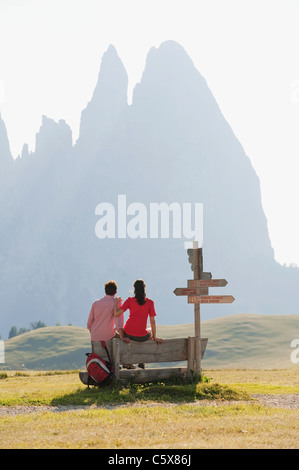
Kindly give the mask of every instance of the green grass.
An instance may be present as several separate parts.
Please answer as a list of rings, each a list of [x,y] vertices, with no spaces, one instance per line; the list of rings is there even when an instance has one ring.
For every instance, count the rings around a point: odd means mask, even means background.
[[[232,400],[251,399],[245,390],[237,390],[227,385],[206,382],[181,384],[176,383],[136,384],[124,385],[113,383],[101,388],[95,387],[88,388],[79,382],[77,371],[69,374],[34,374],[20,375],[16,373],[7,377],[2,384],[0,395],[0,406],[33,405],[49,405],[54,406],[65,405],[117,405],[129,403],[145,403],[149,402],[170,403],[194,402],[203,399]]]
[[[299,393],[299,369],[295,370],[265,371],[211,370],[203,374],[204,381],[199,383],[180,383],[179,381],[165,382],[140,385],[136,384],[127,385],[111,384],[101,388],[93,387],[89,389],[80,382],[78,371],[50,371],[6,372],[1,380],[0,397],[0,406],[33,405],[94,405],[98,406],[108,404],[115,405],[153,402],[160,403],[192,403],[202,399],[211,400],[248,400],[251,394],[278,394]]]
[[[297,369],[276,371],[262,370],[215,370],[205,371],[203,382],[181,383],[174,381],[140,385],[134,384],[123,386],[114,384],[101,388],[88,388],[81,383],[77,371],[9,371],[2,375],[0,390],[0,406],[41,405],[24,413],[19,410],[17,415],[0,415],[1,448],[28,449],[133,449],[162,449],[273,448],[298,449],[299,410],[268,408],[250,399],[250,392],[277,393],[298,393],[299,373]],[[54,407],[52,412],[42,406]]]
[[[28,332],[5,341],[5,366],[1,369],[20,370],[32,369],[39,370],[61,370],[66,369],[71,370],[75,370],[84,366],[86,358],[85,353],[90,351],[90,338],[89,331],[85,328],[73,326],[66,326],[62,327],[56,326],[51,327],[46,327]]]
[[[208,372],[214,380],[239,390],[244,390],[250,394],[299,394],[299,367],[295,368],[282,370],[239,370],[235,369],[229,370],[212,370]]]
[[[235,449],[272,448],[298,449],[298,435],[299,415],[292,410],[267,409],[255,404],[235,404],[219,406],[173,405],[129,406],[110,409],[92,408],[52,413],[48,411],[23,415],[3,417],[0,421],[1,448],[28,449],[115,449],[206,449],[231,448]]]
[[[106,389],[94,389],[86,390],[77,389],[74,393],[56,397],[51,400],[51,405],[68,405],[72,404],[79,405],[86,405],[125,404],[156,402],[157,403],[193,403],[199,400],[206,399],[210,400],[214,399],[221,400],[250,400],[249,395],[244,391],[237,391],[228,386],[223,386],[219,384],[178,385],[168,385],[163,382],[158,384],[153,384],[139,385],[135,384],[125,387],[120,387],[110,386]]]

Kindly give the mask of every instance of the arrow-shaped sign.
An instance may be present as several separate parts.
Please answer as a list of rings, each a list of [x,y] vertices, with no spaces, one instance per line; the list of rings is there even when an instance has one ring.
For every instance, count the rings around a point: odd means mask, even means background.
[[[175,295],[180,296],[186,296],[184,295],[193,296],[208,295],[208,287],[191,287],[193,288],[187,287],[189,288],[177,288],[173,291]]]
[[[204,279],[200,279],[198,280],[189,280],[187,281],[188,285],[188,288],[210,287],[223,287],[227,285],[227,281],[224,279],[210,279],[208,280]]]
[[[204,296],[206,295],[202,296],[188,296],[188,303],[201,303],[199,304],[206,303],[231,303],[235,300],[233,296],[229,295],[219,295],[221,296],[214,295],[210,295]]]

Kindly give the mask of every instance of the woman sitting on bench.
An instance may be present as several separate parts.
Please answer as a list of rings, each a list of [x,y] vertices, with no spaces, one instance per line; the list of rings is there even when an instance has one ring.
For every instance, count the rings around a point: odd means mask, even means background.
[[[153,301],[146,297],[145,284],[143,280],[139,279],[134,282],[134,292],[135,296],[127,298],[125,302],[119,307],[120,297],[115,297],[114,312],[114,316],[117,317],[123,314],[128,308],[130,311],[129,317],[124,327],[123,332],[124,336],[123,341],[128,343],[131,340],[142,342],[149,339],[154,340],[160,345],[164,340],[156,337],[156,325],[155,318],[156,314]],[[148,315],[150,318],[151,330],[147,330],[147,323]],[[143,363],[138,366],[144,368]]]

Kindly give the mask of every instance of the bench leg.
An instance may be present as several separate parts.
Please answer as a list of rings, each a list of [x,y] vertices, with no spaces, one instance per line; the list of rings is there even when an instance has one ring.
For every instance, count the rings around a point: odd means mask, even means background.
[[[112,346],[113,356],[114,373],[116,381],[117,380],[119,380],[120,359],[120,340],[116,338],[113,338]]]
[[[195,372],[195,360],[194,362],[195,356],[195,338],[193,337],[188,337],[188,354],[187,371],[187,375],[190,376],[191,376],[191,372],[192,370],[194,374]]]

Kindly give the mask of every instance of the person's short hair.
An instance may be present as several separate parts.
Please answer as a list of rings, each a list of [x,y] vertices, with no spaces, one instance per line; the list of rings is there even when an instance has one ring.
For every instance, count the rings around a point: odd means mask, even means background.
[[[108,295],[112,295],[116,294],[117,290],[117,284],[116,282],[111,280],[111,281],[108,282],[104,284],[105,290],[105,294]]]

